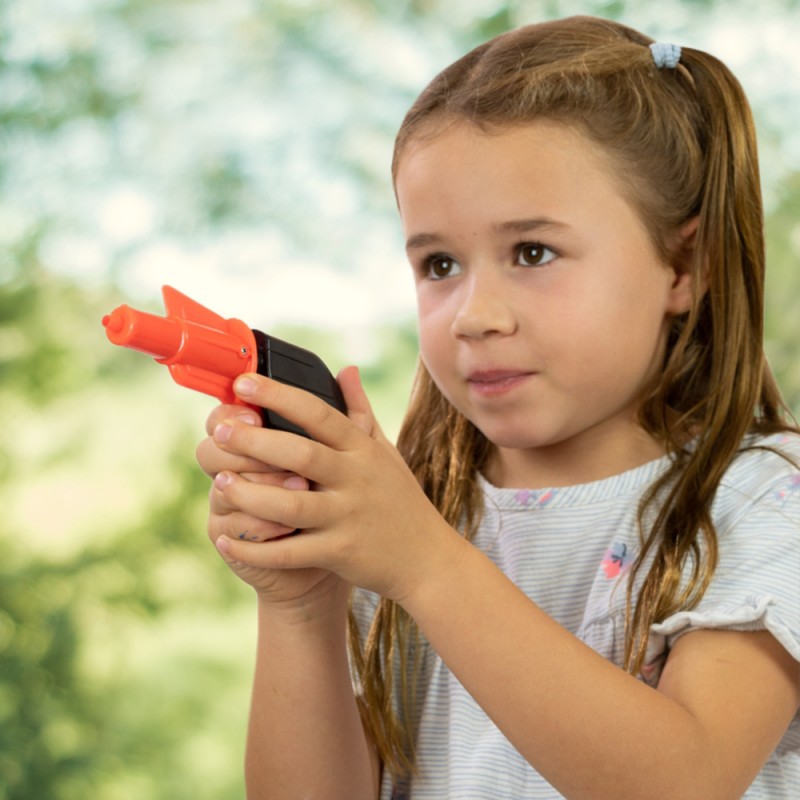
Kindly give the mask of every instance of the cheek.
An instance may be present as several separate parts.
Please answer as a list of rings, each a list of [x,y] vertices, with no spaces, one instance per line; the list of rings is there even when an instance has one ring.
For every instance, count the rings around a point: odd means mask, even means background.
[[[455,342],[450,334],[449,325],[441,314],[421,315],[418,324],[418,335],[420,359],[434,383],[449,402],[454,402],[456,360]]]
[[[579,338],[573,337],[569,345],[578,356],[574,363],[575,376],[584,375],[587,380],[605,381],[613,392],[614,385],[637,386],[651,375],[661,362],[666,336],[666,329],[663,318],[653,313],[642,313],[642,308],[634,303],[627,307],[621,307],[613,314],[591,320],[584,318],[584,327],[575,331]]]
[[[609,291],[609,286],[599,287],[593,292],[576,292],[570,303],[559,306],[559,314],[549,316],[548,323],[537,328],[548,359],[573,372],[577,379],[584,372],[587,379],[599,371],[606,371],[608,380],[613,381],[613,374],[646,370],[654,357],[660,352],[665,333],[665,317],[663,310],[653,298],[652,287],[635,288],[630,286],[619,286],[617,291]]]
[[[417,303],[417,324],[420,350],[424,360],[429,352],[433,355],[447,348],[451,337],[451,319],[444,304],[434,302],[432,298],[425,296],[418,296]]]
[[[429,324],[425,324],[421,321],[418,329],[420,357],[434,378],[449,364],[454,360],[450,345],[450,340],[446,333]]]

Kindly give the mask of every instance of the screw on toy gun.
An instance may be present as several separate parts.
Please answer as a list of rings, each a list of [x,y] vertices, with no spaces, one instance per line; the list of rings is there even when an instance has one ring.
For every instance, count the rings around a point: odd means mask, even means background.
[[[311,352],[251,328],[239,319],[225,319],[173,288],[165,285],[162,290],[166,314],[162,317],[121,305],[101,320],[108,338],[112,343],[146,353],[168,367],[173,378],[178,384],[213,396],[225,403],[245,404],[233,393],[233,382],[238,375],[247,372],[257,372],[280,382],[309,391],[344,413],[346,406],[338,383],[320,358]],[[271,410],[254,407],[261,414],[265,426],[308,436],[305,431]]]

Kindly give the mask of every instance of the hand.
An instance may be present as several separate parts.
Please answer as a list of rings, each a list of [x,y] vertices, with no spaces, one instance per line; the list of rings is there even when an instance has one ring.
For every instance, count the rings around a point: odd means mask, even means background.
[[[250,458],[235,455],[219,448],[213,438],[213,431],[225,421],[232,420],[257,427],[261,427],[261,418],[257,412],[235,405],[220,405],[213,410],[206,421],[207,437],[197,446],[196,457],[203,471],[213,479],[223,470],[236,473],[246,480],[265,485],[283,486],[290,489],[308,489],[308,483],[304,478],[281,470],[266,463]],[[225,500],[222,496],[212,491],[210,498],[211,514],[209,525],[215,532],[213,539],[222,534],[235,538],[260,541],[291,533],[293,529],[244,514]]]
[[[330,570],[347,581],[400,601],[422,580],[457,554],[452,545],[464,540],[447,525],[425,495],[395,447],[384,436],[374,418],[355,369],[348,368],[338,376],[349,411],[349,418],[313,395],[257,375],[245,376],[236,382],[236,392],[246,402],[267,407],[304,428],[314,438],[308,439],[286,432],[259,428],[229,419],[217,427],[213,434],[217,447],[246,464],[269,461],[276,469],[304,477],[314,490],[292,490],[288,487],[250,481],[232,471],[221,471],[214,480],[219,504],[235,508],[245,515],[301,531],[296,535],[258,543],[243,541],[228,534],[217,537],[217,546],[227,560],[265,570],[290,570],[313,567]]]
[[[290,490],[309,489],[308,481],[303,477],[279,469],[256,459],[239,456],[219,448],[211,435],[221,423],[230,420],[238,424],[261,427],[261,419],[258,413],[238,405],[220,405],[213,410],[206,421],[207,437],[197,446],[196,457],[203,471],[213,479],[223,470],[237,474],[244,480],[263,486],[280,486]],[[339,588],[340,579],[324,570],[270,571],[251,567],[228,559],[229,568],[244,581],[254,587],[260,595],[271,602],[290,603],[302,597],[306,603],[311,591],[323,592]],[[221,536],[250,541],[264,541],[293,533],[294,529],[288,526],[251,516],[227,500],[223,494],[215,490],[212,484],[209,499],[208,536],[214,544]]]

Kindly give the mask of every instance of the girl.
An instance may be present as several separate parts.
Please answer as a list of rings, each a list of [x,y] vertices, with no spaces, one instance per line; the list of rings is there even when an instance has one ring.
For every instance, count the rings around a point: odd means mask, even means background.
[[[660,44],[609,20],[574,18],[515,30],[477,48],[435,78],[408,113],[397,138],[392,174],[418,295],[421,367],[397,450],[380,433],[353,367],[339,375],[350,418],[305,393],[257,376],[243,376],[235,386],[242,400],[274,410],[310,432],[312,440],[263,428],[240,407],[217,408],[197,458],[213,478],[209,535],[233,570],[257,590],[260,623],[246,770],[250,798],[669,798],[797,798],[800,785],[800,444],[762,353],[764,246],[753,123],[739,84],[720,62],[703,52]],[[352,586],[349,650],[345,636]]]

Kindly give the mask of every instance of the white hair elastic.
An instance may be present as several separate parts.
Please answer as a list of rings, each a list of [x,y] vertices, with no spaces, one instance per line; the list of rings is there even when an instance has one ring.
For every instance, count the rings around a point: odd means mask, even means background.
[[[675,69],[679,62],[681,54],[681,47],[675,44],[663,43],[654,43],[649,46],[651,51],[654,62],[657,68],[662,69],[664,68]]]

